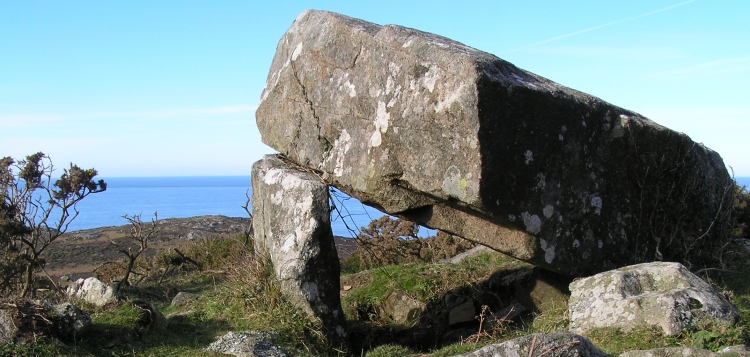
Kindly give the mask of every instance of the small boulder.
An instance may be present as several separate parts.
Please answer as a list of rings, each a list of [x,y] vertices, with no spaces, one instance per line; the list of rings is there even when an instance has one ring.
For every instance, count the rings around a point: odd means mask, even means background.
[[[111,286],[105,284],[95,277],[91,277],[86,279],[79,279],[69,284],[66,292],[68,296],[93,304],[100,307],[108,304],[118,302],[118,296]]]
[[[153,303],[143,300],[135,300],[130,303],[135,307],[141,310],[137,323],[138,327],[144,329],[149,329],[153,328],[162,329],[167,327],[168,323],[164,316]]]
[[[56,337],[66,341],[71,341],[78,337],[82,336],[88,330],[92,323],[90,315],[69,302],[66,302],[50,306],[54,323],[54,334]]]
[[[395,291],[386,298],[382,307],[383,314],[387,316],[397,324],[406,324],[416,321],[426,309],[426,305],[421,301],[414,299],[402,292],[398,291]]]
[[[452,307],[449,312],[448,319],[448,325],[453,326],[464,323],[476,321],[476,314],[474,304],[471,299],[467,299]]]
[[[246,331],[242,332],[229,332],[220,337],[206,348],[207,351],[231,355],[239,357],[286,357],[287,355],[277,347],[273,345],[273,341],[278,338],[278,334],[272,331],[266,331],[262,332],[254,331]]]
[[[174,298],[172,299],[170,307],[171,306],[181,306],[186,304],[192,301],[197,300],[200,296],[200,294],[185,292],[178,292]]]
[[[176,312],[166,315],[165,317],[168,323],[175,322],[185,322],[191,319],[200,315],[199,311],[190,309],[192,310]]]
[[[572,332],[581,333],[590,329],[602,327],[617,327],[627,331],[637,326],[652,325],[659,325],[667,335],[677,335],[685,328],[702,319],[710,319],[719,324],[732,325],[736,322],[739,316],[737,309],[707,283],[692,273],[680,263],[656,262],[635,265],[606,272],[574,281],[570,285],[571,295],[569,303],[570,327]]]
[[[437,262],[440,264],[457,264],[466,259],[472,257],[482,254],[487,253],[492,253],[496,251],[482,245],[478,245],[468,250],[450,258],[444,259]]]
[[[455,357],[507,357],[530,356],[561,357],[604,357],[609,355],[599,350],[587,339],[581,336],[568,332],[559,332],[548,334],[535,334],[525,336],[501,343],[486,346],[473,352],[454,356]]]

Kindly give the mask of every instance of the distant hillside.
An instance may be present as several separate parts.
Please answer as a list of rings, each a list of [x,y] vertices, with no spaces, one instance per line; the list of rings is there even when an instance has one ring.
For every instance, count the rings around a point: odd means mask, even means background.
[[[104,263],[118,260],[125,257],[111,241],[124,245],[130,243],[128,237],[130,225],[121,225],[83,230],[66,233],[51,245],[45,253],[46,264],[45,268],[50,275],[55,277],[64,275],[68,275],[75,278],[92,276],[95,268]],[[150,248],[144,255],[152,256],[161,251],[165,251],[200,239],[243,235],[250,226],[251,219],[246,218],[212,215],[186,218],[174,218],[159,220],[158,225],[160,233],[148,243]],[[340,260],[348,257],[357,249],[355,240],[341,237],[335,237]]]

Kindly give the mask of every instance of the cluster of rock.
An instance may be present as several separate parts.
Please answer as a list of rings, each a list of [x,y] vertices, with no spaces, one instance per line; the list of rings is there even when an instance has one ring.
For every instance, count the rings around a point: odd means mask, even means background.
[[[91,324],[90,316],[69,302],[54,304],[44,301],[38,301],[26,299],[2,299],[0,303],[0,344],[32,342],[43,335],[64,342],[70,342],[81,336],[87,331]]]
[[[0,304],[0,344],[33,342],[40,337],[46,337],[63,344],[72,342],[84,336],[91,326],[92,322],[90,315],[72,303],[68,302],[54,304],[44,300],[16,299],[1,299]],[[111,306],[119,302],[119,298],[111,286],[106,285],[94,277],[72,281],[66,277],[62,277],[60,282],[65,291],[67,298],[75,302],[81,302],[100,307]],[[135,324],[138,329],[147,330],[154,328],[163,329],[167,327],[168,321],[153,303],[143,300],[137,299],[129,302],[132,306],[138,308],[140,312]],[[182,298],[189,299],[189,295]]]
[[[338,294],[339,276],[329,217],[328,184],[378,209],[464,238],[568,277],[583,277],[642,262],[679,260],[689,264],[708,264],[726,242],[730,226],[731,181],[720,155],[687,137],[631,112],[525,71],[494,56],[436,35],[394,25],[382,26],[328,12],[308,10],[299,16],[278,44],[256,116],[263,142],[281,152],[254,163],[252,172],[255,251],[269,257],[288,297],[324,323],[326,335],[338,346],[347,338]],[[734,323],[738,312],[716,293],[704,293],[708,286],[679,265],[630,267],[572,283],[571,326],[575,331],[606,325],[629,329],[628,322],[659,325],[671,335],[696,319],[710,318],[722,323]],[[561,350],[550,336],[527,337],[547,351],[544,355],[602,355],[579,336],[564,333]],[[409,320],[421,307],[406,296],[393,295],[390,303],[409,305],[408,311],[393,318]],[[512,342],[475,355],[517,355],[520,342]]]

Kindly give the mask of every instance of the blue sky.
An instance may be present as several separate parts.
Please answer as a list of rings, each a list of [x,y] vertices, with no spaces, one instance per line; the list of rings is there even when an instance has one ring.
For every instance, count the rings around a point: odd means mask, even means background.
[[[228,1],[0,1],[0,156],[21,157],[40,150],[48,154],[59,169],[71,162],[97,169],[101,176],[249,175],[251,163],[272,150],[262,144],[253,118],[277,42],[298,14],[308,8],[329,10],[381,24],[397,24],[443,35],[500,57],[530,71],[648,117],[718,151],[737,176],[750,176],[750,26],[747,20],[750,2],[742,0],[648,1],[375,1],[284,1],[270,2]]]

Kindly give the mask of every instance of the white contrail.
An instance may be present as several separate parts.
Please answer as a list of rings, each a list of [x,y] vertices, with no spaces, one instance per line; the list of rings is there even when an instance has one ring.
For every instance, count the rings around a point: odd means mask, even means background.
[[[527,45],[506,51],[501,53],[502,54],[513,52],[547,43],[574,36],[580,34],[592,31],[613,25],[638,19],[656,14],[662,12],[697,1],[698,0],[689,0],[684,2],[669,6],[668,7],[653,11],[633,17],[628,18],[604,24],[581,30],[559,36],[552,38],[539,42]]]

